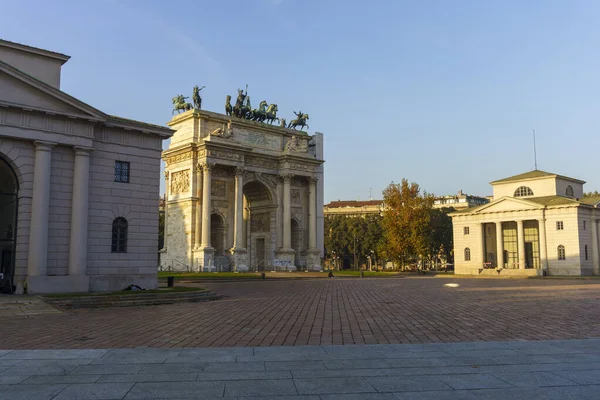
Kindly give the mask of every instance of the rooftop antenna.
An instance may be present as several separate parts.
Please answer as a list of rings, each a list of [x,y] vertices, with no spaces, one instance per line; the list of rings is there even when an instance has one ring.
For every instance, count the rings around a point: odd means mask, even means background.
[[[536,142],[535,129],[533,129],[533,136],[534,154],[534,160],[535,170],[537,170],[537,159],[536,146]]]
[[[370,200],[373,200],[372,195],[372,188],[370,188],[369,197]]]

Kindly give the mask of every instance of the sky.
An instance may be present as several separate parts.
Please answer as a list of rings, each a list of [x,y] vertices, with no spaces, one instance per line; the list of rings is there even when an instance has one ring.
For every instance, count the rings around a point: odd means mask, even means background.
[[[180,93],[190,97],[193,85],[207,85],[202,92],[203,109],[223,113],[225,96],[248,84],[250,97],[278,104],[278,115],[290,119],[296,109],[309,114],[310,133],[323,132],[325,142],[325,201],[378,199],[386,186],[404,178],[439,196],[461,191],[477,195],[491,195],[490,181],[535,169],[532,132],[536,131],[538,169],[586,180],[585,190],[600,190],[600,175],[596,171],[600,141],[600,2],[593,0],[454,0],[385,1],[329,0],[246,0],[169,2],[160,0],[31,0],[24,2],[0,0],[0,38],[71,55],[71,59],[63,67],[61,90],[107,113],[162,125],[171,120],[171,98]]]

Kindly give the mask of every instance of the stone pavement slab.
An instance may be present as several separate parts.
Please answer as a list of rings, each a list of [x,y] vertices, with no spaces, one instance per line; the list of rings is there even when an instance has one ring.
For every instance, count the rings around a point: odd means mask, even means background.
[[[539,341],[509,341],[488,346],[478,342],[455,344],[430,344],[334,347],[330,346],[272,347],[266,352],[257,347],[235,348],[221,348],[209,355],[202,349],[143,349],[87,350],[83,349],[42,351],[14,350],[0,356],[11,362],[0,370],[0,399],[73,399],[134,400],[179,399],[225,399],[238,400],[246,398],[299,399],[363,399],[384,400],[396,398],[404,400],[453,399],[471,400],[520,399],[599,399],[600,362],[595,361],[600,352],[600,338],[572,341],[557,340]],[[198,362],[188,363],[192,353],[195,361],[204,357],[219,357],[224,361]],[[241,361],[257,355],[274,357],[277,361]],[[456,357],[469,360],[473,365],[455,365]],[[389,355],[429,355],[425,358],[415,357],[393,358]],[[327,356],[326,360],[309,360],[311,356]],[[556,349],[569,349],[573,352],[564,352]],[[230,349],[234,358],[227,357]],[[298,359],[305,352],[305,360]]]

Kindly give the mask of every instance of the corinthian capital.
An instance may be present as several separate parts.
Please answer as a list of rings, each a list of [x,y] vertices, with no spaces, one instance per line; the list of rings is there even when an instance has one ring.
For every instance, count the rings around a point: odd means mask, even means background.
[[[308,178],[308,182],[311,184],[316,184],[318,182],[318,178],[313,176],[312,176]]]
[[[243,176],[246,170],[242,167],[236,167],[234,171],[234,175],[237,176]]]
[[[283,173],[279,175],[279,178],[285,182],[291,182],[292,178],[293,180],[294,175],[290,173]]]
[[[203,162],[198,164],[199,168],[200,168],[204,171],[212,171],[214,168],[216,164],[217,163],[211,162]]]

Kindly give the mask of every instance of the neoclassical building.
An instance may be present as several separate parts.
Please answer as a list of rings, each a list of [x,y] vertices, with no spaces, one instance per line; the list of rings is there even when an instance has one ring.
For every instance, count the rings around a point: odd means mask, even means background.
[[[0,292],[12,292],[14,288],[26,287],[29,293],[74,292],[121,290],[131,283],[152,289],[157,284],[160,157],[163,140],[174,133],[168,128],[108,115],[60,91],[61,67],[70,57],[63,54],[0,40]]]
[[[584,181],[538,170],[534,171],[491,182],[493,189],[493,201],[481,206],[452,213],[454,244],[455,273],[478,275],[600,275],[598,228],[600,197],[583,198]]]
[[[235,271],[287,269],[321,270],[323,251],[323,134],[317,133],[312,137],[303,132],[196,109],[177,115],[167,124],[175,130],[168,149],[164,151],[166,190],[164,247],[161,252],[161,268],[174,270]]]

